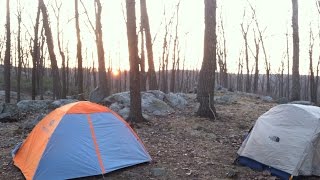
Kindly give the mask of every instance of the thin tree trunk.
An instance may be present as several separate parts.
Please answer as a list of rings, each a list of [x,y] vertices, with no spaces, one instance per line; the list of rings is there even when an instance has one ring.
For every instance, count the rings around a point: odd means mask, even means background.
[[[61,98],[66,98],[66,82],[65,78],[66,78],[65,66],[65,62],[66,60],[65,55],[62,49],[63,44],[62,46],[60,39],[60,9],[62,5],[61,2],[59,6],[57,3],[57,1],[55,1],[57,10],[54,10],[55,12],[57,23],[57,33],[58,47],[62,62],[62,74],[61,72],[62,80],[62,91]]]
[[[144,35],[143,27],[142,22],[140,26],[141,40],[141,51],[140,62],[141,70],[140,74],[141,78],[140,76],[140,81],[141,91],[146,91],[146,80],[145,63],[145,52]],[[141,23],[143,20],[143,18],[141,14]]]
[[[99,86],[102,89],[100,89],[104,95],[104,96],[108,96],[110,94],[110,90],[108,86],[108,80],[106,72],[105,62],[104,51],[102,33],[101,16],[102,10],[102,6],[100,0],[95,0],[96,14],[96,30],[95,28],[96,36],[96,41],[98,58],[98,62]]]
[[[170,92],[175,92],[175,87],[176,71],[176,59],[178,58],[176,58],[178,46],[178,30],[179,18],[178,14],[179,16],[179,11],[180,1],[179,1],[176,7],[176,19],[175,36],[173,48],[174,49],[173,52],[173,57],[172,68],[170,84]]]
[[[288,31],[286,34],[286,46],[287,62],[287,97],[289,100],[290,94],[290,63],[289,48],[289,44],[288,46],[289,42],[288,44],[289,39],[288,36]]]
[[[39,62],[40,53],[38,39],[39,24],[40,12],[40,3],[39,1],[38,7],[36,19],[34,29],[34,35],[33,48],[32,59],[33,57],[32,78],[32,100],[35,100],[36,94],[36,75],[38,60]]]
[[[80,34],[79,18],[78,5],[78,0],[75,0],[75,14],[76,26],[77,44],[77,50],[78,74],[78,79],[77,77],[78,83],[78,94],[79,94],[78,98],[82,100],[84,99],[83,81],[83,77],[82,58],[82,46]]]
[[[10,82],[11,66],[10,61],[11,43],[11,39],[10,20],[10,4],[9,0],[7,0],[6,3],[6,38],[7,36],[6,43],[6,48],[4,60],[4,73],[5,97],[5,101],[6,103],[10,103],[10,90],[11,92]]]
[[[18,64],[17,81],[17,101],[18,103],[21,99],[21,72],[22,64],[21,43],[21,24],[22,20],[21,13],[21,6],[19,2],[19,9],[17,13],[18,27],[18,39],[17,41],[18,45],[17,49],[18,53]]]

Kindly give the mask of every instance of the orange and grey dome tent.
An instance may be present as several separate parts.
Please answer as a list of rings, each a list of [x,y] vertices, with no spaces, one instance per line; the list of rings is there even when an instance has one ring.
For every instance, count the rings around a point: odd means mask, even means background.
[[[27,180],[32,179],[66,179],[90,176],[104,174],[122,168],[142,163],[151,161],[151,158],[138,136],[122,118],[114,112],[106,107],[86,101],[81,101],[63,106],[51,112],[38,123],[22,144],[13,151],[13,159],[14,163],[22,172]]]

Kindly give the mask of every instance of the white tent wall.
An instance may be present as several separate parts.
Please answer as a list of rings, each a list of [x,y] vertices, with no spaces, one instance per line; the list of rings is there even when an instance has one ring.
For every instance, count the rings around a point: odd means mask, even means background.
[[[252,130],[238,151],[239,156],[247,157],[266,165],[286,172],[295,176],[302,175],[320,175],[320,145],[319,141],[320,123],[320,107],[291,104],[285,104],[274,107],[258,118]]]

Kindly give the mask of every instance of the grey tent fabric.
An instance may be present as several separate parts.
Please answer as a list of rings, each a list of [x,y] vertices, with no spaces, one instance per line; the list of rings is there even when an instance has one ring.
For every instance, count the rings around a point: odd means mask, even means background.
[[[238,155],[252,159],[266,165],[283,171],[295,176],[303,175],[307,176],[312,175],[320,176],[320,108],[315,106],[310,106],[294,104],[283,104],[274,107],[259,117],[251,131],[238,150]]]

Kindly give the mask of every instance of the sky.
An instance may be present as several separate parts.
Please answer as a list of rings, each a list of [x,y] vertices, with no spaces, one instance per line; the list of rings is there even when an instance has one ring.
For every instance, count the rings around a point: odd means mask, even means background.
[[[272,73],[278,73],[282,60],[285,60],[285,69],[287,69],[287,64],[285,55],[286,49],[286,33],[289,32],[289,44],[290,62],[292,58],[291,0],[249,0],[256,10],[258,20],[261,29],[265,29],[264,41],[267,53],[271,63]],[[185,66],[189,69],[200,69],[203,56],[204,8],[204,0],[181,0],[179,15],[178,33],[180,45],[181,55],[180,59],[185,59]],[[102,0],[102,17],[103,35],[106,63],[112,62],[112,68],[129,69],[128,52],[125,19],[125,0]],[[222,17],[226,35],[227,57],[228,68],[229,72],[237,72],[237,66],[240,54],[244,47],[244,43],[241,32],[240,25],[243,21],[246,25],[250,20],[252,12],[249,7],[247,0],[217,0],[218,4],[217,10],[218,24]],[[300,57],[300,71],[302,75],[308,73],[308,60],[309,30],[311,26],[316,37],[314,49],[314,62],[319,59],[320,51],[320,43],[318,35],[319,30],[318,25],[319,17],[317,9],[315,5],[315,0],[298,0],[299,4]],[[151,33],[152,37],[156,37],[153,45],[155,66],[158,70],[159,62],[159,58],[161,57],[165,22],[168,22],[174,11],[178,0],[147,0],[147,5],[150,23]],[[74,14],[74,0],[62,1],[60,24],[60,30],[63,35],[64,48],[69,50],[71,64],[76,63],[76,40]],[[83,47],[83,57],[88,60],[84,64],[84,66],[91,66],[93,60],[96,61],[96,56],[95,37],[93,31],[88,24],[87,16],[84,13],[84,9],[80,3],[79,6],[81,35]],[[21,0],[23,19],[22,33],[26,40],[22,44],[27,47],[29,43],[29,34],[33,36],[33,24],[35,20],[37,4],[37,0]],[[59,62],[60,60],[57,47],[57,35],[56,22],[53,10],[55,4],[55,0],[45,0],[49,12],[49,16],[54,37],[55,51]],[[5,31],[5,12],[6,0],[0,0],[0,35],[1,39],[0,43],[3,42]],[[15,36],[17,31],[17,4],[18,0],[10,0],[11,11],[12,31]],[[90,21],[95,22],[93,1],[83,0],[85,6],[89,13]],[[249,31],[249,47],[254,50],[253,30],[254,24],[253,22]],[[139,32],[140,16],[139,1],[136,2],[137,33]],[[262,50],[259,65],[260,73],[264,73],[264,62]],[[174,36],[176,20],[175,17],[171,28],[172,36]],[[249,50],[250,60],[250,70],[254,64],[252,55]],[[247,14],[243,19],[244,10]],[[4,51],[2,51],[2,58],[4,55]],[[217,34],[218,38],[221,34]],[[62,0],[57,0],[58,3]],[[243,52],[241,57],[244,57]]]

